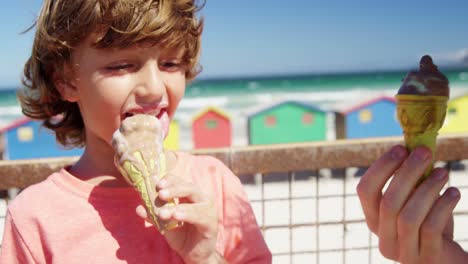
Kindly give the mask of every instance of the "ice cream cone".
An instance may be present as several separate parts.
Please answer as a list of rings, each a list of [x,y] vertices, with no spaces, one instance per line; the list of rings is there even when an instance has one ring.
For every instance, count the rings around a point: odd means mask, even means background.
[[[397,105],[397,116],[403,130],[405,143],[406,147],[411,151],[418,146],[426,146],[431,150],[433,159],[430,167],[428,167],[420,181],[424,180],[432,171],[435,155],[437,134],[443,123],[445,118],[447,106],[448,96],[412,95],[402,94],[400,95],[396,95]]]
[[[167,203],[159,199],[156,189],[157,182],[163,178],[166,173],[166,161],[163,149],[163,134],[159,120],[153,116],[145,115],[141,114],[126,118],[123,122],[121,128],[114,133],[112,142],[115,150],[115,164],[127,182],[137,190],[141,198],[149,219],[152,223],[161,233],[179,226],[181,223],[177,221],[164,221],[158,217],[158,212],[161,207],[175,206],[179,201],[173,200]]]
[[[397,104],[397,116],[404,133],[406,147],[411,151],[418,146],[427,146],[432,152],[432,159],[431,164],[426,170],[418,183],[419,184],[431,173],[435,159],[436,143],[438,132],[443,124],[446,115],[447,103],[449,96],[449,82],[445,75],[440,72],[429,55],[425,55],[420,59],[419,70],[409,72],[405,78],[396,96]]]

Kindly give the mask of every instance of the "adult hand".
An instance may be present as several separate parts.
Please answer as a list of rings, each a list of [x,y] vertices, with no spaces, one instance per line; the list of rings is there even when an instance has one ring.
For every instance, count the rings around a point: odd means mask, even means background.
[[[460,198],[460,193],[456,188],[450,187],[440,196],[440,192],[448,180],[448,172],[441,168],[434,169],[431,175],[417,187],[417,182],[431,162],[431,151],[424,147],[417,147],[409,156],[404,146],[395,146],[378,159],[364,174],[357,187],[357,191],[369,229],[379,237],[379,250],[387,258],[406,264],[457,263],[467,263],[468,255],[453,239],[453,211]],[[391,179],[387,189],[383,191],[384,186]]]

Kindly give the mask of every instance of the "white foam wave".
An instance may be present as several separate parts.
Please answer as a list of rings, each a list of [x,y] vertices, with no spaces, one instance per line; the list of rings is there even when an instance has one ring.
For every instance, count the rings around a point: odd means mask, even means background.
[[[213,97],[193,98],[185,98],[180,102],[179,107],[179,108],[186,109],[191,109],[204,107],[211,106],[215,106],[220,107],[228,103],[229,99],[228,97],[224,96],[216,96],[218,97]]]
[[[207,107],[216,107],[221,109],[233,118],[244,118],[255,109],[259,109],[268,105],[285,100],[294,100],[313,104],[325,110],[343,110],[352,107],[352,106],[379,96],[393,96],[397,91],[398,87],[392,87],[388,89],[373,89],[361,87],[355,87],[352,89],[329,91],[324,90],[320,91],[307,91],[307,89],[296,92],[285,91],[263,92],[259,89],[252,90],[249,94],[234,94],[223,96],[199,97],[187,97],[182,100],[177,111],[176,118],[182,121],[182,123],[190,123],[193,117],[198,113]],[[14,120],[23,116],[21,112],[20,106],[0,106],[0,124],[5,125]],[[468,93],[468,85],[457,83],[451,85],[451,97],[454,98]]]
[[[1,107],[0,108],[0,116],[7,115],[21,115],[21,107],[19,106],[3,106]]]

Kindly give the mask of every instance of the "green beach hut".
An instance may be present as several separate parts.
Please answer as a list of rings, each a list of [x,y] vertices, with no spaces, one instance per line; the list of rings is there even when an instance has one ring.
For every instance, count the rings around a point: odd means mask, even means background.
[[[468,115],[468,94],[466,94],[461,96],[453,98],[448,102],[447,113],[446,118],[444,124],[438,133],[442,134],[459,133],[468,132],[468,123],[466,119]]]
[[[248,115],[248,136],[250,145],[254,145],[275,144],[326,140],[326,112],[312,105],[306,103],[295,101],[284,101],[260,109]]]

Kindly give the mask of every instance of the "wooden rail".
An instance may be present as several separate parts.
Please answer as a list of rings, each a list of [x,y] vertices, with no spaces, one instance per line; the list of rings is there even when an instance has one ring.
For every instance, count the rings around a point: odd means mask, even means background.
[[[402,137],[392,137],[361,140],[343,140],[309,143],[245,147],[191,151],[198,155],[212,155],[224,162],[237,175],[243,175],[261,173],[319,170],[324,168],[335,169],[351,167],[367,167],[378,157],[393,145],[402,143]],[[43,180],[54,171],[77,160],[77,157],[69,158],[42,159],[11,161],[0,161],[0,190],[12,188],[23,188]],[[458,134],[449,136],[442,136],[438,138],[436,160],[449,161],[468,159],[468,134]]]

